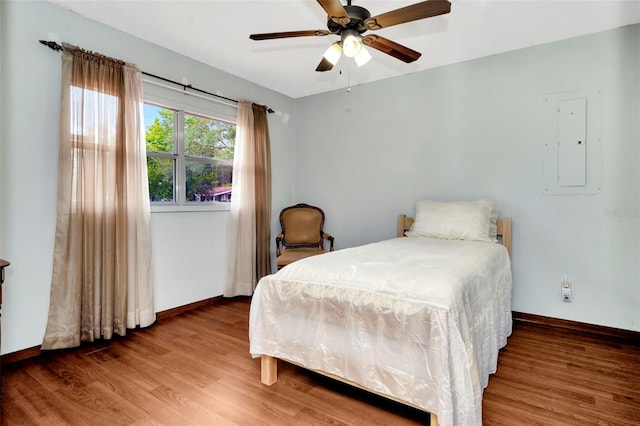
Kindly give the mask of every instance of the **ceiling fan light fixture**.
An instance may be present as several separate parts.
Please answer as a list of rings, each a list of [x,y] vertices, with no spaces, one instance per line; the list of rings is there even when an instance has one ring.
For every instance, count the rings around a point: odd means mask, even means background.
[[[252,34],[248,37],[253,40],[267,40],[298,37],[314,37],[332,35],[340,36],[340,41],[328,47],[316,69],[319,73],[331,70],[338,61],[342,54],[353,59],[359,67],[364,65],[372,59],[362,44],[407,63],[413,62],[420,58],[421,53],[383,37],[375,35],[362,36],[367,30],[375,30],[446,14],[451,12],[451,4],[449,0],[424,0],[374,16],[368,10],[363,7],[352,5],[352,0],[346,0],[346,5],[342,5],[342,0],[316,0],[324,10],[328,19],[326,30],[307,30]]]
[[[369,62],[372,58],[371,54],[366,50],[364,46],[362,46],[360,51],[356,55],[354,58],[355,61],[357,66],[360,67],[364,65]]]
[[[336,64],[340,58],[343,49],[342,48],[338,42],[335,42],[324,52],[323,57],[333,65],[337,65]]]
[[[344,55],[351,58],[355,57],[362,49],[361,36],[354,30],[344,30],[341,35],[341,42]]]

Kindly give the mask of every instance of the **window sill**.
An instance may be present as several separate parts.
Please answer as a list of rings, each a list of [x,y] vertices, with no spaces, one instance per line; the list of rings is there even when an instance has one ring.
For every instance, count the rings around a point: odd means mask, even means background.
[[[183,205],[167,204],[152,204],[150,208],[151,213],[171,213],[194,212],[209,212],[230,211],[230,203],[215,203],[206,205],[198,204],[187,204]]]

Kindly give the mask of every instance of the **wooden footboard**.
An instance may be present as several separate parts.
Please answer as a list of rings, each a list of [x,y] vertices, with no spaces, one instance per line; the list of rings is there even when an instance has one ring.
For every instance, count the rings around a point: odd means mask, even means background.
[[[277,381],[277,358],[266,355],[261,355],[261,383],[269,386],[273,384]],[[406,402],[380,393],[369,389],[356,383],[340,377],[318,370],[311,370],[311,371],[341,382],[392,400],[418,409],[424,411],[424,410]],[[430,426],[439,426],[437,417],[434,413],[430,413]],[[305,367],[291,361],[286,361],[304,368]]]

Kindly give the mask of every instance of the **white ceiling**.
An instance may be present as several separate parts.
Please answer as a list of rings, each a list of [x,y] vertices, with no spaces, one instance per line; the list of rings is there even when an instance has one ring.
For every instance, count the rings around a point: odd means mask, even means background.
[[[296,98],[420,71],[441,66],[640,22],[640,0],[453,0],[450,14],[399,25],[379,30],[375,33],[423,53],[415,63],[407,64],[370,48],[374,60],[358,69],[352,60],[343,57],[333,70],[322,73],[314,71],[324,51],[338,36],[292,38],[262,41],[249,40],[249,34],[256,33],[326,29],[326,13],[315,0],[82,0],[46,0],[89,18],[291,97]],[[373,16],[417,2],[396,0],[354,0],[353,4],[367,8]]]

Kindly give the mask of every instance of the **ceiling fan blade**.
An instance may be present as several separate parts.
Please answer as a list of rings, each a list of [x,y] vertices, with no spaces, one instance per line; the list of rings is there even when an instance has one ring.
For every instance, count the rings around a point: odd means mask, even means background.
[[[422,54],[390,40],[376,35],[369,35],[363,38],[363,44],[387,54],[407,63],[411,63],[418,59]]]
[[[317,0],[317,1],[325,11],[332,21],[342,26],[344,26],[350,22],[350,18],[347,12],[339,0]]]
[[[446,0],[429,0],[411,5],[372,17],[364,21],[364,26],[370,30],[375,30],[388,27],[399,24],[423,19],[449,13],[452,4]]]
[[[251,34],[249,39],[256,40],[264,40],[284,38],[298,37],[315,36],[325,36],[331,34],[331,32],[326,30],[303,30],[301,31],[297,31],[281,32],[271,33]]]
[[[332,69],[334,65],[329,61],[325,58],[323,57],[321,61],[318,66],[317,65],[316,71],[321,72],[328,71]]]

